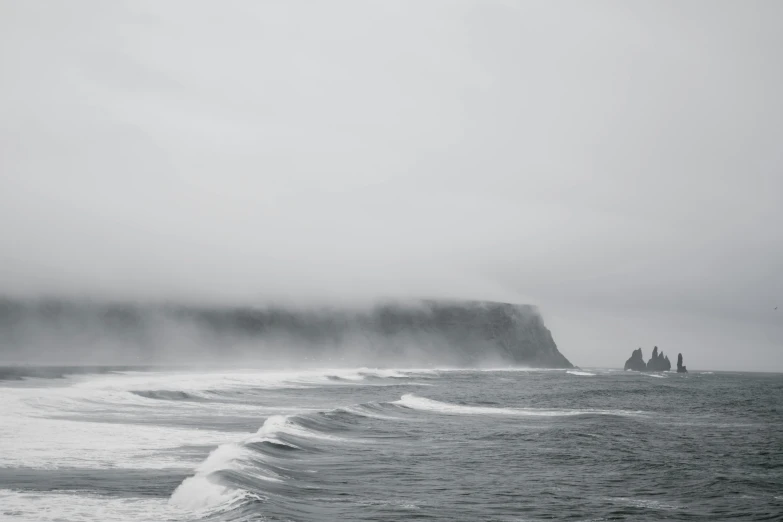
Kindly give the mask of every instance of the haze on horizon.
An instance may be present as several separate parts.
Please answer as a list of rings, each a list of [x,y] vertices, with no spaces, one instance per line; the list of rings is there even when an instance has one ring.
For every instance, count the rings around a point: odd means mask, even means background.
[[[385,297],[439,297],[500,300],[538,305],[562,353],[578,366],[620,367],[639,345],[647,359],[654,344],[694,369],[783,371],[783,307],[783,252],[783,4],[774,1],[534,2],[459,0],[368,2],[359,0],[232,2],[79,1],[66,3],[4,0],[0,12],[0,295],[255,303],[271,300],[352,302]]]

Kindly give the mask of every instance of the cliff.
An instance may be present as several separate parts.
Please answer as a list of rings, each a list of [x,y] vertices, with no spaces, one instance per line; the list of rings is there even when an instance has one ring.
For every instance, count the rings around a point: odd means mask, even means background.
[[[572,367],[571,363],[561,354],[536,308],[528,305],[467,301],[420,301],[384,303],[362,308],[338,307],[303,308],[280,306],[248,307],[118,304],[46,300],[26,301],[0,299],[0,360],[24,362],[69,363],[186,363],[190,361],[218,360],[223,363],[242,360],[305,364],[401,365],[432,364],[467,366],[500,364],[536,367]]]

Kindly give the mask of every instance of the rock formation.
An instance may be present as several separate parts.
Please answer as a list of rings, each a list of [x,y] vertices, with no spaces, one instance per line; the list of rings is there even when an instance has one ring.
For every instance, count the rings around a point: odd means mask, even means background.
[[[679,355],[678,353],[677,368],[677,373],[687,373],[687,368],[683,364],[683,358],[681,352]]]
[[[639,348],[633,351],[632,355],[626,362],[624,368],[626,370],[642,371],[646,371],[647,367],[643,359],[642,350],[643,349]]]
[[[663,352],[659,352],[657,346],[655,346],[652,353],[652,356],[646,364],[644,363],[641,347],[633,351],[631,357],[626,362],[624,368],[626,370],[659,372],[671,370],[671,364],[669,358]],[[682,364],[682,354],[679,354],[677,366],[677,372],[688,372]]]
[[[666,358],[661,350],[660,354],[656,345],[653,350],[652,357],[647,363],[646,367],[647,371],[667,371],[671,370],[671,364],[667,356]]]

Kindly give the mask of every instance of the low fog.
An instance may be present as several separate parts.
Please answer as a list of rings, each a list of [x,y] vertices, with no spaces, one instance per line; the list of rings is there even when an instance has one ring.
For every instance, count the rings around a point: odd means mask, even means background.
[[[561,352],[577,366],[621,367],[635,347],[683,354],[689,369],[783,371],[783,306],[783,254],[783,58],[783,4],[772,1],[609,2],[419,1],[267,1],[192,2],[118,1],[37,2],[6,0],[0,3],[0,294],[15,299],[54,297],[119,302],[173,302],[230,305],[339,303],[354,305],[392,298],[474,299],[537,304]]]

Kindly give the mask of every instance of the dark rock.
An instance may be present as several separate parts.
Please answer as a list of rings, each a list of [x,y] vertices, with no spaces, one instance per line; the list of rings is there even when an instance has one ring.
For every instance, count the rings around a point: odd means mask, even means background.
[[[687,368],[683,364],[683,358],[681,352],[679,355],[678,353],[677,368],[677,373],[687,373]]]
[[[667,357],[664,356],[663,351],[659,352],[657,347],[658,346],[654,347],[651,359],[648,361],[646,367],[647,371],[654,371],[658,372],[663,371],[669,371],[671,368],[671,364]]]
[[[672,366],[668,357],[655,346],[650,359],[645,365],[641,348],[634,350],[631,357],[625,362],[624,370],[645,371],[656,371],[654,372],[670,371]],[[678,364],[678,371],[687,371],[684,368],[680,370],[682,357],[680,353]]]
[[[642,349],[638,348],[632,352],[632,356],[626,361],[624,368],[626,370],[643,371],[647,371],[647,366],[643,360]]]

